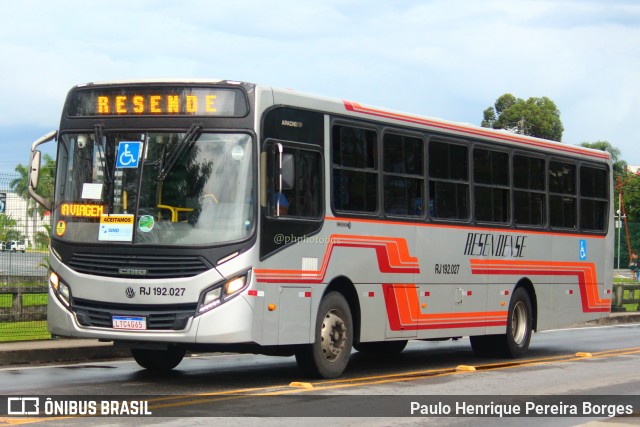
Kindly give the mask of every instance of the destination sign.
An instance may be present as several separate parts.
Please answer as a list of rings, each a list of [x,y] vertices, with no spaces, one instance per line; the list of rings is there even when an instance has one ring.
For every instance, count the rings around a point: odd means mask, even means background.
[[[64,203],[60,206],[59,211],[61,216],[83,217],[88,218],[94,218],[102,216],[104,212],[104,206],[95,204]]]
[[[122,116],[126,115],[141,116],[158,116],[162,115],[183,116],[214,116],[237,117],[245,116],[248,112],[247,101],[241,89],[227,88],[157,87],[146,87],[127,86],[115,88],[111,87],[107,88],[78,89],[70,95],[67,105],[67,117]]]

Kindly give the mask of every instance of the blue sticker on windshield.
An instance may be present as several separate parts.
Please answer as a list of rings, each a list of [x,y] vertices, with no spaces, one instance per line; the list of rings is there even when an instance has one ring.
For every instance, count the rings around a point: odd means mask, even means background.
[[[137,168],[139,163],[140,155],[142,146],[142,142],[138,141],[123,141],[119,143],[117,152],[116,157],[116,168]]]

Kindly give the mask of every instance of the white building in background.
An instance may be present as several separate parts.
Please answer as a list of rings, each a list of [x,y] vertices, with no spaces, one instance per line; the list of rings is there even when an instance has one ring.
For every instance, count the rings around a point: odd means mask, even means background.
[[[628,165],[627,167],[627,171],[631,173],[638,174],[640,171],[640,166],[630,166]]]
[[[16,221],[16,227],[25,237],[26,245],[28,249],[34,247],[34,234],[39,231],[46,232],[44,225],[50,225],[50,216],[48,211],[42,219],[37,212],[33,215],[28,215],[27,208],[27,201],[18,196],[17,194],[9,191],[0,190],[0,201],[4,202],[4,210],[0,209],[0,214],[4,214]]]

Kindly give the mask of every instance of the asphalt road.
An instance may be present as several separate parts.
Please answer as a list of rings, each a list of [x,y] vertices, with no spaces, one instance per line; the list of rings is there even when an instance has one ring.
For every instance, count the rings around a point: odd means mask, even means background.
[[[474,357],[467,338],[456,342],[412,342],[401,355],[385,358],[371,358],[355,352],[345,376],[338,380],[310,381],[301,376],[293,359],[231,354],[211,355],[194,355],[185,360],[173,372],[158,376],[142,370],[131,360],[55,366],[0,368],[0,394],[6,396],[18,395],[75,396],[119,399],[123,396],[148,400],[153,418],[68,418],[63,421],[48,419],[33,421],[46,425],[215,425],[219,426],[272,425],[340,426],[435,425],[532,425],[572,426],[600,420],[640,424],[640,418],[611,418],[604,414],[592,417],[573,416],[567,417],[524,418],[420,416],[409,417],[411,399],[454,405],[454,400],[523,401],[528,398],[572,402],[573,396],[592,395],[608,396],[623,405],[629,395],[637,395],[630,401],[634,412],[640,412],[640,324],[546,331],[534,336],[528,357],[520,360],[482,359]],[[204,418],[213,414],[236,418]],[[351,410],[355,411],[356,418],[344,417]],[[397,398],[404,414],[398,414]],[[301,420],[297,417],[315,415]]]

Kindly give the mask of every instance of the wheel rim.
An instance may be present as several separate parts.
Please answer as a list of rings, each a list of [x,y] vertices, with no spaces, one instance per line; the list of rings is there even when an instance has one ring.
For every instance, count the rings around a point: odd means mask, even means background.
[[[514,341],[519,345],[523,343],[527,334],[527,310],[525,305],[522,301],[518,301],[515,306],[513,311],[511,328]]]
[[[323,354],[328,361],[334,361],[339,357],[345,347],[345,344],[347,340],[347,329],[345,324],[337,310],[332,310],[326,314],[323,320],[321,334],[321,342]]]

